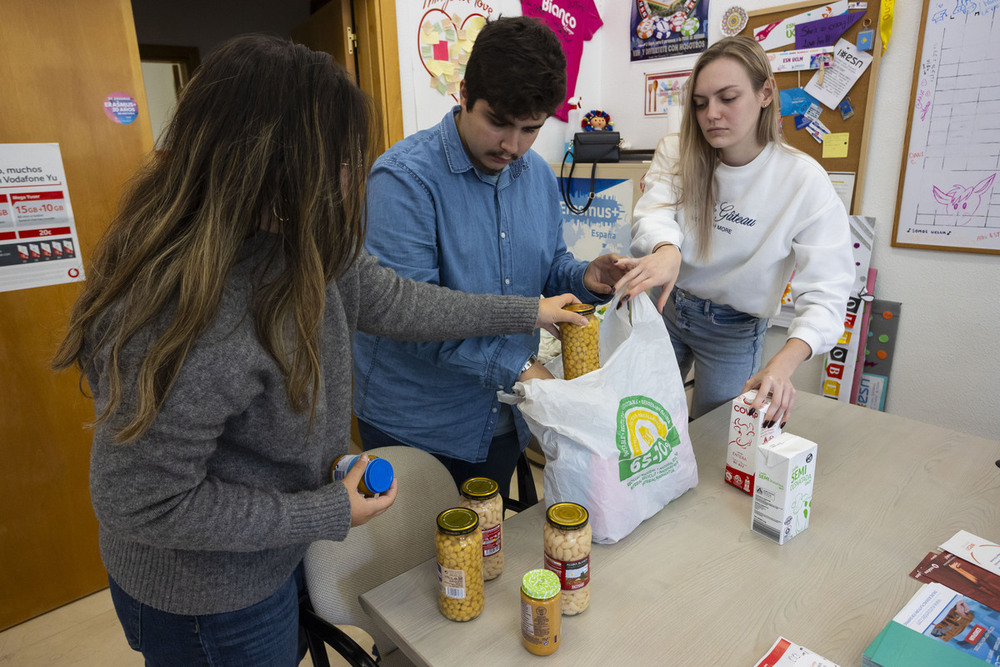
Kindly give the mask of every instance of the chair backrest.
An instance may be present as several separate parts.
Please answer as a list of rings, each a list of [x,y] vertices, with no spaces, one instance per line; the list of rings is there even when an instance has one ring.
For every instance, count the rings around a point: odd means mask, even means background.
[[[362,609],[358,599],[361,594],[435,556],[435,520],[439,512],[459,504],[459,494],[455,482],[443,464],[430,454],[412,447],[393,446],[368,450],[366,454],[383,458],[391,462],[398,485],[398,494],[394,503],[387,511],[364,525],[352,528],[343,542],[317,541],[311,545],[304,559],[307,586],[313,608],[320,617],[332,624],[357,626],[368,632],[383,653],[396,648]]]

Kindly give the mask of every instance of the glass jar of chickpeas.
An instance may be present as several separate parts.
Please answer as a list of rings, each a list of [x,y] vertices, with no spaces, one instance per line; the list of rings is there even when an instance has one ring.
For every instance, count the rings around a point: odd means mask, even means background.
[[[586,326],[581,327],[572,323],[560,323],[560,330],[562,342],[563,374],[565,379],[570,380],[600,368],[599,349],[599,322],[596,317],[594,306],[589,304],[570,304],[562,308],[586,316],[588,322]]]
[[[543,529],[544,555],[545,568],[552,571],[559,577],[561,584],[561,610],[563,615],[576,615],[587,609],[590,599],[590,559],[592,535],[588,511],[581,505],[569,502],[555,503],[548,508]]]
[[[483,576],[486,581],[492,580],[502,573],[504,565],[504,557],[502,547],[503,501],[499,493],[499,486],[494,480],[484,477],[466,479],[461,488],[461,505],[476,512],[479,517],[483,548]]]
[[[439,609],[446,618],[456,621],[467,621],[477,617],[484,608],[484,591],[482,545],[482,536],[479,526],[479,518],[476,512],[467,508],[461,507],[448,509],[440,513],[437,518],[436,549],[439,586]]]

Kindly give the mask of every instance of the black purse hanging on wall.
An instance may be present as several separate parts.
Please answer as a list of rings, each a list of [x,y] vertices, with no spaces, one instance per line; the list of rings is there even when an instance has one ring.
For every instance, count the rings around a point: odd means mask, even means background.
[[[599,162],[614,163],[619,161],[621,140],[619,132],[613,131],[575,132],[572,148],[565,153],[560,170],[561,184],[560,184],[563,200],[570,212],[578,215],[583,214],[590,206],[595,196],[595,185],[596,167]],[[570,197],[570,185],[576,163],[592,163],[589,188],[588,201],[581,207],[572,204]],[[572,155],[572,160],[568,177],[564,175],[567,158]]]

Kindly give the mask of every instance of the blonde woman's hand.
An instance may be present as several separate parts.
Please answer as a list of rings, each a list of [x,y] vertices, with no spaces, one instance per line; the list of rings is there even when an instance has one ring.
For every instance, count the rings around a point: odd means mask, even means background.
[[[580,302],[573,294],[563,294],[557,296],[540,299],[539,310],[535,325],[536,328],[543,328],[553,334],[556,338],[560,338],[559,330],[557,324],[561,322],[573,323],[582,326],[586,326],[587,320],[584,316],[562,309],[567,305]]]
[[[765,428],[777,424],[783,429],[791,415],[796,395],[796,391],[791,381],[791,377],[800,364],[812,356],[812,349],[804,340],[792,337],[788,339],[782,349],[763,366],[757,373],[747,380],[741,393],[753,389],[757,389],[757,395],[751,407],[759,412],[763,410],[764,399],[769,399],[770,403],[764,416]]]
[[[624,288],[626,292],[621,299],[622,303],[653,287],[661,287],[662,291],[657,303],[657,309],[661,314],[676,281],[681,264],[681,254],[679,248],[671,244],[661,244],[649,255],[639,258],[624,257],[617,260],[617,265],[627,271],[615,284],[616,293]]]
[[[397,480],[393,479],[390,487],[387,491],[372,498],[366,497],[359,492],[358,487],[369,460],[367,455],[362,454],[359,460],[355,462],[342,481],[346,488],[350,500],[351,510],[351,527],[360,526],[384,512],[393,504],[397,493]]]

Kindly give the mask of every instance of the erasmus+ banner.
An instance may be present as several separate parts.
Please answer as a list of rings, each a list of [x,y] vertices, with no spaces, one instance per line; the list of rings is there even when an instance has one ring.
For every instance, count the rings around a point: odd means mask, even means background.
[[[588,209],[581,215],[570,213],[564,202],[560,203],[562,214],[564,238],[568,249],[577,259],[589,261],[603,254],[614,253],[624,256],[630,255],[633,188],[631,179],[599,178],[594,181],[595,198]],[[586,203],[589,192],[590,178],[573,177],[570,186],[570,201],[577,207]],[[564,179],[559,178],[561,188]]]

